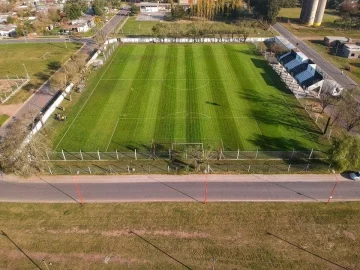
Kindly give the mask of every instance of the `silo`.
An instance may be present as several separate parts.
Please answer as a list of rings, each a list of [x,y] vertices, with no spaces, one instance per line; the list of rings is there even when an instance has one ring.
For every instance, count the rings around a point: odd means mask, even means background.
[[[314,22],[314,26],[320,26],[322,22],[323,17],[325,10],[327,2],[327,0],[319,0],[319,1],[315,18]]]
[[[319,2],[319,0],[312,0],[310,5],[309,6],[310,10],[309,8],[309,17],[307,21],[306,20],[306,24],[310,26],[314,24],[315,16],[316,18],[317,9]]]
[[[313,25],[315,18],[317,9],[319,2],[319,0],[306,0],[302,2],[304,3],[303,4],[300,19],[306,24],[310,26]]]

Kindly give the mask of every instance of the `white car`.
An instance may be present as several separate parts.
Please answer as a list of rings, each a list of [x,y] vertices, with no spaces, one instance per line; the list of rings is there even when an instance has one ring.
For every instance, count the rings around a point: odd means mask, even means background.
[[[350,178],[353,180],[360,180],[360,171],[356,171],[358,172],[354,172],[350,173]]]

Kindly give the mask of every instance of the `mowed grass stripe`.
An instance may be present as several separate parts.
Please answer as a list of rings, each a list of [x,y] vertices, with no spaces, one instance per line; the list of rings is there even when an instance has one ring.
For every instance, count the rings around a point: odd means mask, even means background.
[[[200,121],[198,117],[198,99],[196,85],[196,72],[194,59],[193,54],[192,45],[185,45],[185,53],[186,75],[186,110],[187,114],[186,129],[186,136],[187,142],[201,142]]]
[[[91,131],[100,120],[97,116],[107,105],[106,101],[109,99],[110,91],[103,93],[104,86],[101,82],[101,78],[105,76],[107,71],[111,67],[113,59],[116,59],[121,48],[120,46],[109,60],[107,65],[103,66],[99,75],[92,78],[88,87],[90,89],[83,94],[85,94],[71,111],[66,122],[66,126],[64,126],[64,132],[62,133],[56,138],[57,146],[55,147],[58,151],[62,149],[75,151],[82,150],[88,150],[83,147],[89,136]],[[91,146],[90,150],[94,150]]]
[[[156,142],[161,142],[156,140],[160,139],[162,141],[166,140],[171,141],[174,137],[175,121],[176,100],[176,96],[177,60],[178,47],[169,45],[166,51],[165,62],[165,66],[163,76],[165,80],[161,86],[160,94],[160,98],[157,111],[157,115],[156,126],[154,134],[154,138]]]
[[[136,135],[134,132],[139,121],[143,121],[144,113],[146,109],[149,95],[150,95],[151,91],[147,91],[151,82],[142,79],[152,78],[151,77],[154,71],[154,67],[157,61],[154,61],[151,56],[153,56],[155,51],[155,45],[146,45],[145,50],[143,56],[140,61],[137,71],[135,74],[134,79],[130,87],[130,91],[126,98],[126,100],[119,116],[120,120],[118,127],[113,137],[113,141],[118,143],[125,142],[127,143],[136,142]],[[121,119],[121,117],[127,118],[132,117],[138,119]],[[142,80],[137,80],[138,77]]]
[[[227,117],[229,118],[217,119],[213,119],[210,121],[216,121],[219,126],[221,133],[221,139],[228,145],[233,149],[239,148],[239,146],[243,150],[244,146],[241,141],[240,135],[238,131],[227,95],[224,85],[221,80],[219,69],[215,59],[211,45],[204,45],[203,50],[204,54],[208,57],[204,57],[206,61],[208,67],[206,70],[209,77],[213,79],[218,79],[210,82],[209,86],[212,94],[212,98],[217,104],[212,109],[216,111],[217,117]]]

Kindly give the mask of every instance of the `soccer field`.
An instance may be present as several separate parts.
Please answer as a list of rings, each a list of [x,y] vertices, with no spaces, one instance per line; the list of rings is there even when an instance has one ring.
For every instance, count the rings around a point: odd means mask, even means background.
[[[254,53],[255,48],[249,44],[219,44],[213,45],[195,44],[179,45],[137,44],[120,46],[109,61],[89,80],[88,87],[78,102],[69,113],[67,122],[56,122],[58,127],[54,141],[54,149],[70,151],[111,151],[137,148],[141,149],[150,148],[152,140],[167,147],[171,142],[194,143],[202,143],[206,146],[215,149],[222,147],[226,150],[305,150],[321,148],[318,142],[320,131],[302,108],[292,93],[288,92],[278,77],[261,57]]]

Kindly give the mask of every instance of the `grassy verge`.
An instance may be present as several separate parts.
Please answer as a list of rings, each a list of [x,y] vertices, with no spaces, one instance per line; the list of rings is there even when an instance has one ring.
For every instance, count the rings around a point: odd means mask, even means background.
[[[36,89],[42,85],[69,57],[81,47],[81,44],[73,43],[67,43],[67,49],[64,43],[41,43],[37,44],[26,43],[22,44],[4,44],[0,45],[0,77],[5,78],[8,76],[11,78],[22,77],[26,77],[26,69],[30,78],[30,82],[12,98],[9,101],[9,103],[18,103],[26,100],[32,93],[31,89]],[[26,68],[25,71],[24,64]]]
[[[9,117],[9,115],[5,114],[1,114],[0,117],[0,126],[2,126]]]
[[[0,268],[11,269],[34,269],[35,264],[45,269],[42,259],[54,269],[210,269],[215,261],[215,269],[337,269],[339,264],[342,268],[355,269],[360,267],[360,247],[359,242],[360,203],[333,203],[329,204],[315,203],[209,203],[205,205],[200,203],[134,203],[112,204],[86,204],[82,207],[76,204],[9,204],[1,203],[0,211],[1,230],[8,236],[0,235]],[[27,254],[28,259],[20,250]]]

